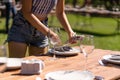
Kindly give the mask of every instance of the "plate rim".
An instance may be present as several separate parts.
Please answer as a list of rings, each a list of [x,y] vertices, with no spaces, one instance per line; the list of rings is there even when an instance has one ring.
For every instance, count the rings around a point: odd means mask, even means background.
[[[7,62],[7,57],[0,57],[0,59],[3,61],[0,61],[0,63],[4,63]]]
[[[120,61],[116,60],[112,60],[109,58],[113,56],[110,54],[107,55],[103,56],[103,59],[109,62],[117,64],[120,64]],[[107,56],[109,57],[106,57]]]
[[[64,73],[68,71],[70,71],[78,73],[79,72],[80,73],[84,71],[76,70],[59,70],[55,71],[49,72],[45,75],[45,79],[47,80],[48,79],[49,80],[49,78],[54,78],[49,76],[50,75],[54,74],[58,72],[59,74],[59,72]],[[95,78],[95,75],[91,73],[92,77]],[[68,73],[68,75],[69,75],[69,74]]]
[[[102,58],[106,60],[110,58],[111,57],[113,56],[109,54],[108,55],[104,55]]]
[[[61,52],[57,51],[55,53],[56,55],[67,56],[68,54],[68,56],[72,55],[76,55],[81,52],[77,49],[75,48],[71,48],[73,49],[72,52],[70,51]],[[49,53],[53,54],[53,51],[52,53],[50,48]],[[76,50],[75,52],[73,51]]]
[[[14,59],[12,60],[16,59],[21,61],[18,62],[20,62],[18,66],[18,64],[16,65],[11,65],[13,66],[9,65],[8,66],[9,62],[8,64],[9,61],[8,60],[6,65],[6,66],[8,70],[21,68],[21,66],[23,59],[21,58],[6,58],[9,59]]]

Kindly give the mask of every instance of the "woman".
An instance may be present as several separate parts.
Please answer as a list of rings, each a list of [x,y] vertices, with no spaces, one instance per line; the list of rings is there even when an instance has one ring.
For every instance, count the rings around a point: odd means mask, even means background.
[[[8,41],[9,53],[9,57],[17,57],[22,58],[20,57],[25,57],[27,48],[28,47],[29,56],[30,55],[36,55],[43,54],[47,53],[48,47],[48,36],[55,38],[57,40],[59,40],[59,38],[57,34],[50,30],[47,26],[47,16],[55,5],[55,1],[56,3],[56,15],[58,19],[64,28],[66,32],[67,32],[69,37],[69,41],[70,43],[74,43],[73,37],[75,33],[73,31],[71,28],[70,24],[69,24],[66,16],[64,10],[64,0],[57,0],[59,1],[53,0],[21,0],[22,8],[17,14],[14,19],[11,29],[8,35]]]

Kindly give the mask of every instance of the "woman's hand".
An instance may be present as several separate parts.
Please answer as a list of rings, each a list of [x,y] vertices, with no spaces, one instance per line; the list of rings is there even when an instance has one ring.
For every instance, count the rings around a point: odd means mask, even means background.
[[[76,33],[74,32],[73,32],[69,34],[69,43],[73,44],[78,42],[75,40]]]
[[[58,33],[56,33],[51,30],[50,29],[48,36],[48,37],[53,39],[54,41],[58,43],[58,45],[61,45],[62,43],[60,37],[56,34]]]
[[[78,42],[76,41],[82,41],[84,39],[85,35],[78,35],[75,33],[71,33],[69,37],[69,43],[73,44]]]

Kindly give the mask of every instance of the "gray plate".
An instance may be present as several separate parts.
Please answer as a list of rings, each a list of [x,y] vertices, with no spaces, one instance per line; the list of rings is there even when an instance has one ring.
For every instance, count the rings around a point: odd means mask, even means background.
[[[113,59],[113,55],[107,55],[103,56],[103,59],[111,63],[120,64],[120,58],[119,60],[117,56],[116,58],[118,59],[115,59],[115,56]]]
[[[56,56],[57,55],[64,56],[69,56],[76,55],[81,51],[79,50],[74,48],[69,51],[59,52],[61,51],[55,51]],[[51,49],[50,48],[49,53],[53,54],[55,52]]]

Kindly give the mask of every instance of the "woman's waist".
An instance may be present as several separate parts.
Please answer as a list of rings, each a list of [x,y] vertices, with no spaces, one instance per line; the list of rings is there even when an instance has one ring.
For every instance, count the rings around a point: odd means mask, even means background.
[[[41,16],[41,14],[36,14],[32,13],[41,21],[44,21],[48,19],[47,16],[47,15],[42,16],[44,15]],[[23,18],[23,14],[21,9],[19,12],[18,10],[18,14],[20,14]]]
[[[47,15],[43,15],[45,16],[38,14],[33,14],[41,21],[43,21],[47,19]]]

